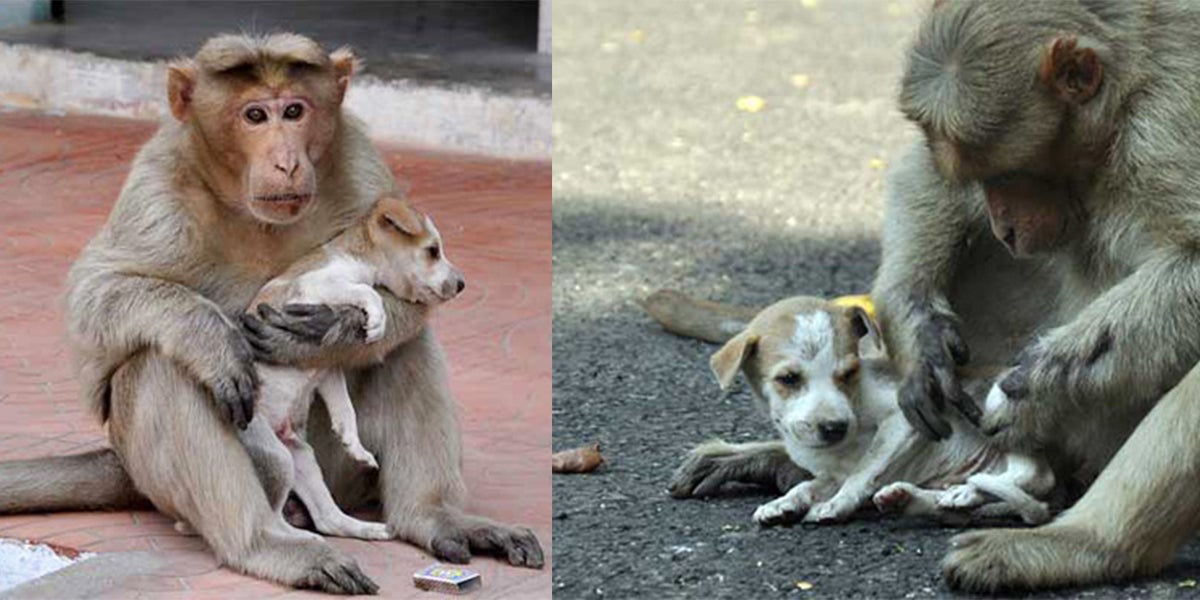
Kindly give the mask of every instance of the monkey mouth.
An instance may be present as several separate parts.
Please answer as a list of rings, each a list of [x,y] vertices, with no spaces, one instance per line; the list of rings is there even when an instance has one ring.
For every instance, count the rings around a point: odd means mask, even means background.
[[[282,194],[259,195],[254,197],[255,201],[266,203],[289,204],[302,204],[308,202],[313,197],[309,194],[286,193]]]

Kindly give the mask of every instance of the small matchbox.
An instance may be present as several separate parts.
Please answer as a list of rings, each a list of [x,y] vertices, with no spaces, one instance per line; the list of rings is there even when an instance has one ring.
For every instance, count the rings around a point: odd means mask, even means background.
[[[417,588],[428,591],[434,591],[456,595],[465,594],[481,587],[482,582],[479,573],[460,567],[452,567],[436,564],[414,573],[414,583]]]

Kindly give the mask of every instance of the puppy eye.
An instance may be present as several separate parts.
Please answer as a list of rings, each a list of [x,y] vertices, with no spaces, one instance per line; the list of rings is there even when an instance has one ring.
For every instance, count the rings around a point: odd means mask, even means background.
[[[303,114],[304,110],[303,105],[297,103],[286,106],[283,117],[288,120],[298,120]]]
[[[250,124],[261,124],[267,120],[267,114],[263,109],[256,107],[251,107],[244,112],[244,117]]]
[[[841,369],[837,376],[838,379],[843,382],[850,381],[860,373],[860,364],[856,362]]]
[[[799,373],[791,372],[786,372],[775,377],[776,382],[786,387],[796,387],[802,383],[802,378]]]
[[[427,251],[428,256],[433,260],[438,260],[441,255],[440,247],[436,245],[428,248]]]

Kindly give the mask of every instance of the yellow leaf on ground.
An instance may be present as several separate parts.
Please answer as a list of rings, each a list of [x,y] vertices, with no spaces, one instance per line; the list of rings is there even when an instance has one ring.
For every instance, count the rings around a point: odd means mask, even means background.
[[[629,35],[630,40],[635,43],[641,43],[645,41],[646,35],[645,31],[640,29],[636,29],[631,31]]]
[[[737,108],[742,111],[750,113],[756,113],[760,111],[764,108],[766,103],[764,99],[757,96],[750,95],[739,97],[736,103]]]
[[[801,590],[807,591],[813,589],[814,585],[810,582],[806,581],[796,581],[796,587]]]
[[[810,79],[808,75],[804,74],[793,74],[790,79],[793,86],[797,88],[802,88],[806,87],[810,83]]]

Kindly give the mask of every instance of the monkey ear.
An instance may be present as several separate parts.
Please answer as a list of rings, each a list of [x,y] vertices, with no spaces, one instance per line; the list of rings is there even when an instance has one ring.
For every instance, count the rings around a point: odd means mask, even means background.
[[[349,47],[343,46],[330,54],[330,58],[339,90],[339,103],[344,97],[352,77],[361,71],[363,63],[353,52]]]
[[[196,68],[190,60],[179,60],[168,65],[167,80],[168,101],[171,113],[178,121],[185,121],[190,116],[196,75]]]
[[[1075,36],[1059,36],[1049,43],[1044,50],[1038,77],[1043,85],[1063,101],[1075,105],[1082,105],[1097,94],[1103,79],[1103,65],[1095,49],[1085,45],[1081,46]]]
[[[746,360],[754,354],[758,341],[758,335],[743,331],[728,342],[716,353],[710,358],[710,366],[722,390],[727,390],[732,384],[739,370],[744,364]]]

